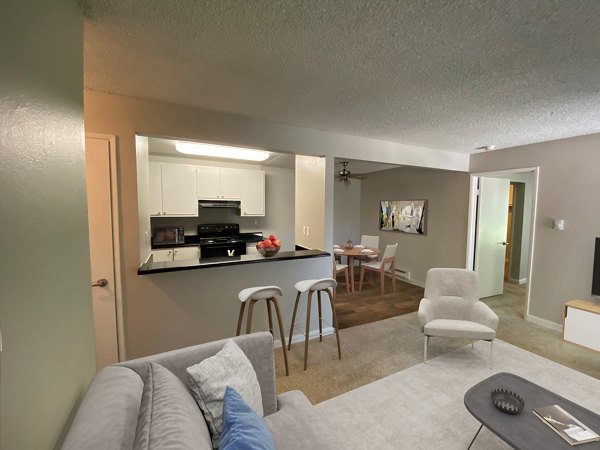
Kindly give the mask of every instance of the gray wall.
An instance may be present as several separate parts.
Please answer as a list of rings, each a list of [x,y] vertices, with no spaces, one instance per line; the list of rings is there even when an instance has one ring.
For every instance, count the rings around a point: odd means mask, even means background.
[[[380,249],[389,244],[399,243],[396,257],[397,267],[410,271],[412,281],[418,284],[424,283],[428,269],[434,267],[464,267],[465,263],[469,186],[469,175],[465,173],[406,167],[369,174],[368,178],[362,181],[361,198],[361,234],[380,235]],[[409,200],[412,199],[428,199],[428,220],[426,236],[379,230],[379,209],[381,200]]]
[[[312,139],[313,132],[286,134],[287,126],[262,122],[254,119],[208,112],[193,108],[153,101],[85,91],[85,125],[87,131],[117,135],[121,213],[121,231],[124,297],[125,342],[128,359],[234,335],[239,309],[238,291],[249,286],[277,284],[286,292],[280,301],[286,325],[290,319],[295,296],[294,283],[301,279],[331,276],[332,258],[325,258],[255,264],[225,268],[217,268],[141,276],[136,275],[139,264],[138,225],[138,205],[136,168],[135,133],[193,140],[213,140],[219,142],[227,142],[228,137],[248,134],[247,144],[263,148],[280,148],[284,142],[288,142],[288,152],[307,148],[314,152],[326,144]],[[328,248],[332,245],[333,157],[326,157],[325,194],[320,193],[320,198],[325,198],[325,242]],[[254,314],[256,329],[267,329],[263,305]],[[293,206],[275,213],[293,217]],[[312,322],[313,329],[318,329],[315,307]],[[325,320],[332,321],[325,307]],[[298,323],[302,322],[304,314],[299,312]]]
[[[472,155],[470,170],[475,173],[540,166],[537,212],[533,258],[533,272],[531,280],[530,315],[558,324],[562,323],[562,304],[571,299],[591,299],[592,268],[594,253],[594,239],[600,235],[600,210],[597,206],[600,195],[600,179],[598,172],[600,165],[600,134],[591,135],[524,146]],[[565,230],[561,232],[552,230],[552,218],[561,218],[565,220]]]
[[[90,281],[83,136],[82,35],[83,18],[75,1],[66,0],[53,2],[27,1],[1,2],[0,31],[2,90],[0,101],[0,190],[1,194],[0,241],[3,256],[0,260],[0,323],[4,347],[0,355],[0,448],[5,449],[50,449],[59,447],[81,395],[95,372],[95,362]]]
[[[352,180],[350,185],[347,187],[342,183],[336,181],[334,185],[334,202],[333,219],[334,227],[333,229],[334,243],[341,244],[345,242],[349,239],[356,243],[360,243],[361,233],[360,225],[361,215],[361,180]]]

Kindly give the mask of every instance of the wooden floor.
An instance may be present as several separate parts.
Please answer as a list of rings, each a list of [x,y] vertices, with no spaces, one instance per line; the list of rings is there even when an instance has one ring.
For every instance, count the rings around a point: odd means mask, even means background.
[[[336,306],[338,326],[342,329],[373,322],[417,311],[420,301],[423,297],[423,288],[396,279],[396,290],[392,292],[392,279],[386,275],[385,284],[385,295],[381,296],[380,287],[378,276],[373,276],[373,280],[377,283],[369,284],[367,276],[363,286],[363,291],[359,292],[358,276],[355,281],[355,292],[347,295],[343,274],[339,274],[338,279]]]

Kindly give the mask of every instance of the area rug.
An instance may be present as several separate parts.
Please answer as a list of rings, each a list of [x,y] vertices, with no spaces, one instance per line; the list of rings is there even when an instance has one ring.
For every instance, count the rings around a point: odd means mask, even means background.
[[[467,448],[480,425],[464,407],[463,400],[464,394],[470,387],[497,372],[510,372],[536,383],[595,412],[600,412],[600,380],[593,378],[497,339],[494,345],[494,370],[489,369],[489,342],[477,342],[473,351],[469,345],[460,348],[348,392],[316,405],[330,425],[332,430],[337,430],[344,449],[442,449],[447,450]],[[506,449],[510,447],[484,428],[471,449]]]

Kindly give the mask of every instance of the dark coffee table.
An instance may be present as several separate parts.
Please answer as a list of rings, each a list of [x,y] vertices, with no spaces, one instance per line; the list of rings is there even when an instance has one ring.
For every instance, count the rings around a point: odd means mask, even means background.
[[[464,403],[467,409],[481,424],[469,447],[470,450],[483,425],[515,449],[530,450],[572,449],[571,445],[564,440],[531,412],[533,408],[558,404],[569,413],[600,435],[600,415],[586,409],[546,389],[518,376],[508,373],[498,373],[482,381],[467,391],[464,397]],[[511,415],[501,412],[493,405],[490,394],[492,390],[498,388],[509,389],[524,398],[525,405],[521,415]],[[577,445],[578,450],[600,449],[600,441]],[[589,393],[594,396],[600,395],[597,391]]]

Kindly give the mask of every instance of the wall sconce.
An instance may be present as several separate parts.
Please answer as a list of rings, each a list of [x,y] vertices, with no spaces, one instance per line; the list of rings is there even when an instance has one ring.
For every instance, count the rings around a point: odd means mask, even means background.
[[[563,231],[565,226],[564,221],[564,219],[553,219],[552,228],[557,231]]]

